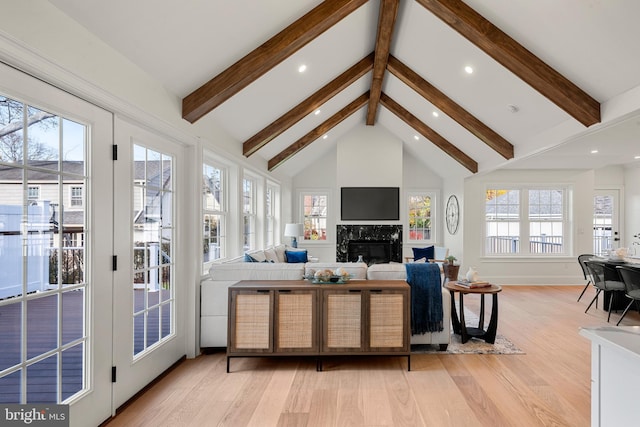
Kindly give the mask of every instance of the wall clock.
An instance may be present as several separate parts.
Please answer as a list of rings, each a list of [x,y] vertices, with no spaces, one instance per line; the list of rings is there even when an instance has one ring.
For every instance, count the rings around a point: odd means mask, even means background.
[[[451,195],[447,201],[446,210],[446,226],[449,233],[453,235],[457,232],[459,224],[459,206],[457,197],[455,195]]]

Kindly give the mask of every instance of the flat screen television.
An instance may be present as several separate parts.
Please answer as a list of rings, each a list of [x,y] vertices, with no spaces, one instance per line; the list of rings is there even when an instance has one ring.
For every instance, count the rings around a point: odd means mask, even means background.
[[[377,220],[399,220],[399,187],[341,187],[341,219],[346,221],[359,220],[364,220],[368,221]]]

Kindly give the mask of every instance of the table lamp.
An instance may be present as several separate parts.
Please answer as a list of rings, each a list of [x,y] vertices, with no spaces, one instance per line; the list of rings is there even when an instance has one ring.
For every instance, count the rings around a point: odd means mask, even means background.
[[[297,248],[297,237],[304,234],[303,224],[299,223],[289,223],[285,225],[284,236],[287,237],[291,237],[292,241],[291,245],[293,248]]]

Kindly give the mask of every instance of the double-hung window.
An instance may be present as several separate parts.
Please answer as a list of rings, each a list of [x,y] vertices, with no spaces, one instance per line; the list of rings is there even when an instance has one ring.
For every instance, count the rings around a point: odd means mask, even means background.
[[[246,253],[247,250],[255,249],[256,241],[256,185],[257,187],[256,179],[250,176],[245,175],[243,179],[242,189],[243,199],[243,249]]]
[[[520,188],[491,188],[486,190],[485,199],[485,255],[510,255],[541,256],[566,255],[568,251],[568,243],[567,239],[570,220],[567,214],[569,192],[567,187],[522,187]]]
[[[203,263],[205,263],[226,257],[226,228],[227,206],[226,198],[227,188],[226,169],[221,166],[208,161],[203,164],[202,186],[203,220]]]
[[[413,191],[408,193],[407,198],[407,208],[409,229],[408,234],[408,240],[416,242],[432,242],[436,240],[435,230],[433,229],[435,211],[437,213],[436,204],[436,193],[431,191]]]
[[[276,184],[268,183],[267,185],[265,201],[265,210],[266,218],[265,225],[265,238],[266,246],[274,246],[277,242],[277,236],[279,213],[279,188]]]
[[[303,217],[304,233],[303,241],[322,241],[327,240],[327,224],[328,202],[329,197],[327,192],[302,192],[301,197]]]

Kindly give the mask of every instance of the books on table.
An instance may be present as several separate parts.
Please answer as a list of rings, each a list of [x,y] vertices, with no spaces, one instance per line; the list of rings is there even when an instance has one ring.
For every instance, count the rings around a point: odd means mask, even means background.
[[[465,280],[459,280],[455,283],[459,286],[467,288],[475,288],[490,287],[491,285],[492,284],[487,281],[470,281],[472,282]]]

